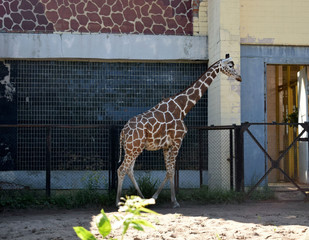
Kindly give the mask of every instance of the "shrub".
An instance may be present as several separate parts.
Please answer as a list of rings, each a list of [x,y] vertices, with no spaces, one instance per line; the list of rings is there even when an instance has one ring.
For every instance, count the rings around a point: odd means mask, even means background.
[[[143,226],[155,228],[151,223],[144,219],[142,213],[146,213],[157,214],[157,213],[144,207],[147,205],[155,203],[154,199],[142,199],[136,196],[133,196],[125,198],[121,205],[118,211],[127,213],[123,218],[115,217],[121,225],[122,224],[123,228],[122,233],[122,240],[130,226],[139,231],[144,231]],[[96,220],[96,224],[98,228],[99,232],[103,237],[107,237],[112,231],[112,226],[110,221],[102,208],[101,214],[97,216]],[[78,237],[83,240],[97,240],[89,231],[82,227],[73,227]]]

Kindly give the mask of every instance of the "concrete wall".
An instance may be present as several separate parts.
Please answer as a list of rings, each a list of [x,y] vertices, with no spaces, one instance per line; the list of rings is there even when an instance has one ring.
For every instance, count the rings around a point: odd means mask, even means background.
[[[224,58],[227,53],[232,57],[237,68],[239,69],[240,57],[239,12],[239,0],[224,0],[220,1],[214,0],[208,0],[208,33],[209,65],[220,59]],[[218,75],[208,90],[208,124],[221,125],[235,124],[240,124],[240,83],[222,74]],[[228,150],[226,145],[224,145],[224,132],[215,135],[211,134],[209,137],[209,161],[208,165],[209,169],[209,184],[210,188],[228,189],[230,184],[229,177],[229,163],[227,160]]]
[[[296,0],[298,1],[288,0],[240,0],[240,35],[242,44],[251,44],[282,45],[298,45],[302,46],[309,45],[309,19],[308,17],[309,1],[305,0]]]
[[[80,189],[89,187],[89,183],[93,183],[92,187],[96,187],[100,189],[108,189],[108,171],[51,171],[51,189]],[[19,189],[24,187],[28,187],[31,189],[45,189],[46,174],[45,171],[2,171],[0,174],[0,188],[5,189]],[[181,170],[179,173],[179,188],[200,188],[199,173],[201,172],[192,170]],[[136,180],[146,176],[153,180],[153,182],[157,181],[158,186],[166,176],[166,171],[135,171],[135,176]],[[126,189],[133,185],[127,175],[124,181],[123,188]],[[207,171],[203,171],[204,184],[207,184]],[[168,182],[164,188],[169,188],[169,184]]]
[[[207,36],[171,36],[129,35],[107,34],[34,34],[0,33],[0,58],[7,59],[11,58],[22,59],[76,59],[135,60],[204,60],[208,59]]]

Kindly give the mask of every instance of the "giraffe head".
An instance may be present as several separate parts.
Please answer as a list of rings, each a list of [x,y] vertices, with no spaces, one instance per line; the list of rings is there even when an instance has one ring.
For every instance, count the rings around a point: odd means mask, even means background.
[[[228,54],[226,56],[227,58],[220,61],[219,67],[221,72],[230,77],[232,77],[236,79],[236,80],[241,82],[242,80],[241,76],[240,75],[236,70],[234,67],[234,63],[231,57],[230,58]]]

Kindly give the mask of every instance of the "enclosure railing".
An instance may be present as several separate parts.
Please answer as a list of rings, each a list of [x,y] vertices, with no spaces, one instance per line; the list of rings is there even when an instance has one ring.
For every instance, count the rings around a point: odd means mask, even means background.
[[[208,167],[209,153],[208,145],[209,143],[209,134],[211,131],[218,133],[225,131],[226,144],[225,149],[229,149],[229,153],[225,160],[229,162],[228,167],[229,175],[227,179],[231,189],[238,191],[244,191],[245,187],[244,166],[244,162],[248,160],[244,153],[249,141],[253,142],[262,153],[263,157],[257,156],[258,158],[264,158],[269,160],[269,166],[265,165],[265,174],[257,180],[247,194],[250,195],[269,175],[274,169],[278,169],[280,173],[284,175],[285,179],[293,183],[299,191],[308,197],[308,189],[301,188],[295,179],[289,175],[282,165],[284,158],[289,157],[288,152],[300,141],[307,141],[309,145],[308,138],[303,138],[304,133],[309,131],[309,123],[297,123],[293,124],[283,123],[243,123],[239,125],[215,126],[190,126],[188,132],[198,131],[197,138],[190,138],[188,142],[194,141],[194,144],[197,145],[198,157],[197,165],[192,167],[199,171],[199,186],[205,185],[205,171],[209,171]],[[72,153],[69,158],[77,159],[81,157],[80,162],[87,161],[77,169],[82,171],[86,170],[101,169],[103,164],[104,169],[108,171],[108,190],[115,189],[117,182],[117,176],[116,171],[118,166],[119,154],[119,133],[122,126],[114,125],[55,125],[41,124],[31,125],[20,124],[16,125],[0,125],[0,131],[11,129],[29,129],[40,128],[43,132],[44,137],[33,134],[33,140],[37,138],[41,141],[39,147],[34,146],[30,149],[29,158],[33,158],[31,151],[37,151],[37,148],[46,148],[41,153],[39,160],[43,162],[40,170],[45,172],[45,185],[46,195],[50,197],[51,191],[51,173],[56,167],[53,165],[52,156],[55,150],[53,147],[53,141],[59,137],[63,138],[56,146],[60,154],[66,154],[67,149],[70,149],[72,145],[62,146],[62,144],[68,140],[84,142],[85,148],[89,147],[92,148],[89,144],[95,142],[97,147],[92,149],[92,154],[99,162],[105,160],[104,164],[99,163],[92,163],[94,166],[85,165],[93,159],[85,159],[87,157]],[[293,140],[289,145],[283,146],[278,151],[278,156],[273,157],[266,145],[265,140],[265,132],[260,130],[257,131],[253,128],[260,127],[282,127],[289,127],[302,126],[302,131],[298,134],[296,134]],[[92,137],[94,136],[87,136],[87,142],[81,135],[81,139],[73,139],[75,137],[83,134],[82,129],[99,129],[103,130],[95,134],[97,139],[104,138],[109,142],[104,144],[106,145],[105,158],[101,157],[102,152],[96,153],[103,143]],[[177,160],[175,179],[176,187],[179,188],[181,166],[183,158],[186,162],[192,153],[180,153]],[[67,138],[63,137],[63,132],[59,136],[57,129],[79,130]],[[74,160],[69,167],[64,163],[56,163],[61,165],[60,171],[67,171],[67,169],[76,169]],[[0,173],[8,170],[2,168],[0,162]],[[259,159],[260,164],[265,164]],[[29,166],[29,171],[34,170]],[[77,145],[76,149],[83,145]],[[21,150],[24,147],[20,146]],[[220,151],[221,149],[215,150]]]
[[[15,124],[17,125],[1,124],[0,129],[11,129],[9,128],[21,129],[26,128],[31,129],[36,128],[45,129],[45,155],[44,160],[45,170],[44,168],[46,174],[45,179],[46,180],[45,184],[46,196],[50,198],[51,190],[51,164],[52,146],[51,148],[52,140],[52,129],[58,128],[67,129],[92,129],[97,128],[104,129],[108,129],[110,137],[109,139],[110,143],[110,148],[109,155],[110,159],[108,168],[108,172],[109,182],[108,180],[109,189],[115,188],[116,176],[115,177],[116,168],[116,164],[118,160],[116,154],[116,147],[117,143],[116,139],[117,131],[120,127],[115,125],[104,125],[100,124],[92,125],[71,125],[49,124]],[[4,170],[0,169],[0,172]]]
[[[269,123],[252,123],[246,122],[241,124],[240,129],[241,138],[244,139],[244,133],[247,133],[257,146],[263,152],[270,163],[270,168],[269,166],[265,169],[265,173],[251,188],[247,194],[248,198],[254,190],[255,191],[258,187],[275,168],[284,175],[285,179],[292,183],[298,190],[304,194],[307,199],[309,196],[309,189],[300,187],[300,184],[297,183],[297,179],[294,178],[289,175],[286,170],[282,169],[282,161],[287,155],[292,148],[295,147],[298,142],[303,141],[308,143],[308,150],[309,148],[309,141],[308,137],[304,138],[303,136],[306,132],[309,133],[309,122],[301,123],[279,123],[275,122]],[[253,126],[264,126],[262,127],[277,126],[275,127],[284,126],[290,128],[298,128],[300,125],[302,130],[298,133],[296,130],[292,139],[282,149],[276,159],[269,154],[270,149],[262,145],[253,132],[249,128]]]
[[[46,195],[50,197],[51,191],[51,174],[52,170],[58,170],[53,163],[57,157],[52,157],[56,149],[60,154],[65,154],[74,145],[62,146],[58,146],[66,143],[66,141],[88,141],[81,139],[71,139],[75,137],[83,134],[82,130],[89,129],[103,129],[95,136],[98,138],[104,138],[108,141],[106,153],[104,153],[108,160],[103,164],[108,171],[108,190],[115,189],[117,182],[117,176],[116,171],[118,166],[119,154],[119,133],[121,129],[122,125],[81,125],[39,124],[25,124],[9,125],[1,124],[0,130],[16,129],[22,131],[26,128],[28,131],[20,133],[24,135],[32,134],[30,130],[37,129],[41,131],[35,131],[34,137],[28,138],[35,143],[30,143],[31,146],[28,158],[33,158],[34,153],[38,151],[38,148],[43,148],[46,150],[40,150],[38,160],[34,164],[40,164],[40,170],[45,172],[45,185]],[[180,152],[178,157],[175,177],[176,183],[176,187],[179,188],[179,171],[187,166],[182,166],[182,161],[186,162],[190,156],[197,155],[198,161],[189,164],[198,164],[190,167],[199,171],[199,186],[203,185],[204,181],[204,172],[208,170],[207,160],[208,158],[208,131],[222,131],[224,130],[229,132],[229,136],[227,140],[227,146],[230,150],[229,158],[225,160],[230,161],[230,185],[232,190],[234,182],[233,172],[239,168],[239,161],[236,161],[236,166],[233,166],[234,152],[234,148],[238,143],[237,134],[233,133],[239,126],[234,125],[230,126],[201,126],[189,127],[189,132],[198,131],[198,138],[194,144],[199,146],[196,149],[199,153],[186,153]],[[74,130],[78,131],[66,139],[65,133],[58,134],[57,129]],[[236,190],[241,190],[240,183],[237,179],[243,179],[242,175],[238,172],[236,174]],[[61,166],[60,170],[72,169],[67,167],[64,163],[59,163]],[[86,165],[78,169],[82,171],[91,168]],[[35,167],[27,166],[28,171],[37,170]],[[191,138],[184,143],[185,144],[192,144]],[[55,140],[58,145],[53,148]],[[42,135],[37,135],[37,132],[42,132]],[[6,171],[0,167],[0,172]],[[64,138],[58,142],[57,138]],[[38,142],[40,146],[33,146]],[[19,148],[23,151],[23,145]],[[74,169],[77,167],[72,163]],[[87,135],[85,139],[90,138]],[[97,147],[100,147],[101,141]],[[78,156],[71,156],[77,158]],[[97,141],[95,138],[93,141]],[[237,151],[234,153],[237,155]]]

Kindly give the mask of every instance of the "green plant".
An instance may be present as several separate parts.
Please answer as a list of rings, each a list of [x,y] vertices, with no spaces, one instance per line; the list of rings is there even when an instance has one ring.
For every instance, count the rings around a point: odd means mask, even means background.
[[[26,208],[30,206],[43,205],[45,205],[46,201],[45,195],[41,193],[43,192],[31,190],[13,190],[3,191],[4,190],[0,191],[0,207],[21,208]]]
[[[158,183],[158,179],[155,180],[151,178],[150,174],[148,174],[138,178],[137,182],[139,186],[141,191],[143,194],[145,198],[151,198],[154,194],[156,190]],[[128,195],[136,195],[137,193],[136,189],[132,186],[128,189],[127,194]]]
[[[93,172],[88,172],[82,177],[81,181],[85,184],[85,188],[88,189],[92,190],[99,189],[100,183],[102,182],[106,182],[104,176],[102,176],[101,177],[100,172],[96,171],[91,171]]]
[[[199,189],[195,189],[192,193],[190,197],[196,201],[203,203],[213,203],[217,204],[220,203],[224,203],[241,202],[243,199],[243,193],[237,192],[230,190],[209,189],[207,186],[203,186],[203,187]]]
[[[139,231],[144,231],[143,226],[150,227],[154,228],[154,226],[148,221],[143,218],[143,213],[157,214],[157,213],[144,207],[150,204],[154,204],[155,203],[154,199],[142,199],[137,196],[132,196],[125,199],[123,197],[124,202],[122,202],[119,211],[127,214],[122,218],[114,216],[123,227],[122,234],[122,240],[130,226]],[[96,224],[98,228],[99,232],[104,238],[108,236],[112,232],[112,227],[111,223],[109,219],[103,210],[101,210],[101,214],[97,218]],[[74,230],[79,238],[83,240],[97,240],[89,231],[82,227],[73,227]],[[111,240],[114,238],[108,238]]]
[[[274,199],[275,198],[275,194],[273,190],[267,186],[263,186],[262,188],[258,188],[251,193],[250,195],[250,199],[253,200],[261,201],[262,200]]]
[[[294,108],[296,109],[291,113],[287,115],[287,117],[284,116],[283,118],[283,122],[286,123],[298,123],[298,108]]]

